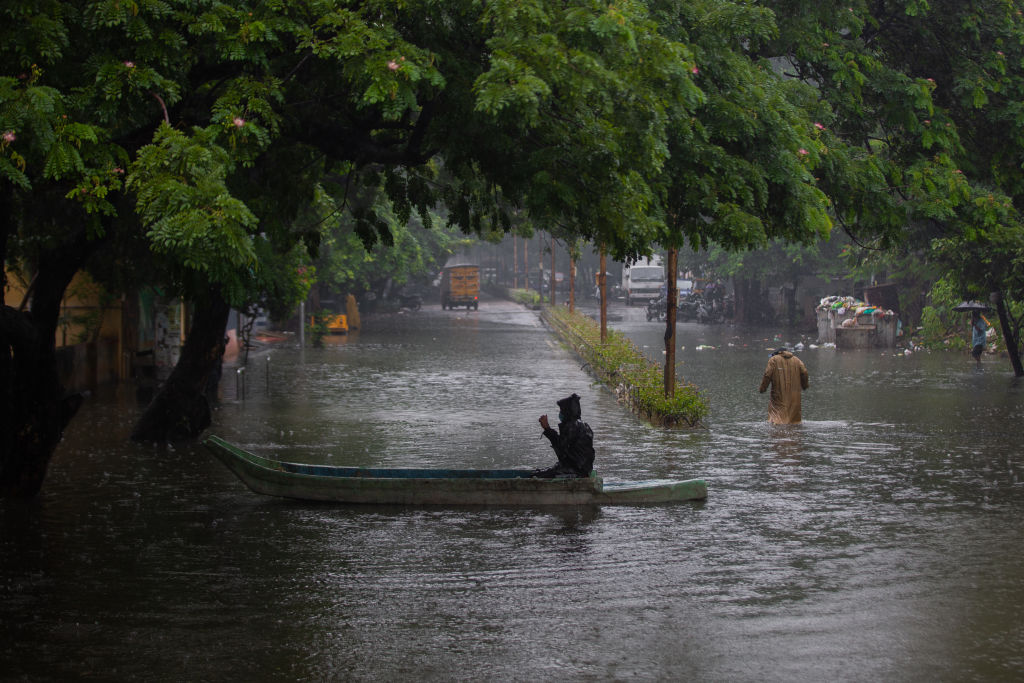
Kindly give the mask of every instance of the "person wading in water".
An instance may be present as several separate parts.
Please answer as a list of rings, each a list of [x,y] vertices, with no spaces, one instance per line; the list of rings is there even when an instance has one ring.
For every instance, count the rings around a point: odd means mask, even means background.
[[[580,397],[574,394],[558,401],[559,417],[558,432],[550,427],[547,414],[538,418],[544,435],[549,440],[558,460],[556,465],[547,469],[537,470],[532,473],[533,477],[544,478],[567,477],[587,477],[592,472],[595,455],[593,444],[593,433],[589,425],[581,421]]]
[[[800,423],[802,419],[801,408],[801,392],[809,387],[809,378],[807,370],[802,361],[786,348],[782,347],[773,353],[765,369],[759,390],[762,394],[771,386],[769,409],[769,421],[778,424]]]
[[[987,343],[987,332],[989,324],[987,320],[978,310],[973,310],[972,315],[972,355],[975,359],[977,368],[981,369],[981,358]]]

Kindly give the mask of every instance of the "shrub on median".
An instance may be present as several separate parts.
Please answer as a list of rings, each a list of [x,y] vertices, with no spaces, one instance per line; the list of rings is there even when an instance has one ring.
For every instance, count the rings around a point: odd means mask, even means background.
[[[510,298],[517,303],[530,307],[539,306],[542,300],[541,295],[534,290],[524,289],[509,289],[507,291]]]
[[[593,319],[578,313],[571,313],[564,307],[545,308],[544,316],[560,335],[591,368],[593,373],[633,410],[653,423],[668,426],[685,425],[691,427],[699,426],[709,410],[705,399],[694,384],[677,379],[674,397],[665,397],[662,369],[647,359],[631,340],[619,331],[608,330],[605,344],[600,343],[600,327]]]

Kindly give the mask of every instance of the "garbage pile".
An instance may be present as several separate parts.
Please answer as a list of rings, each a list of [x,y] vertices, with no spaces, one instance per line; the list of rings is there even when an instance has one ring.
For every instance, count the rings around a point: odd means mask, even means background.
[[[831,318],[842,319],[841,327],[852,327],[857,325],[861,316],[866,315],[872,318],[887,320],[892,320],[896,315],[893,311],[874,306],[851,296],[840,296],[835,295],[822,298],[815,310],[829,313]],[[850,317],[846,317],[849,313]]]
[[[816,312],[819,343],[837,343],[840,348],[895,347],[897,338],[902,335],[902,324],[894,311],[870,304],[851,296],[833,296],[823,297],[816,308]],[[844,330],[845,339],[841,340],[836,337],[839,329]]]

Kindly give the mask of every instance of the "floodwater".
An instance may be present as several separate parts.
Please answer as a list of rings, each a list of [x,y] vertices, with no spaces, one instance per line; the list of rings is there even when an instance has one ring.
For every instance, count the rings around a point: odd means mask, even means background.
[[[485,508],[356,507],[293,502],[254,495],[199,446],[159,447],[130,444],[126,438],[138,409],[129,386],[95,395],[72,424],[53,461],[44,493],[30,504],[0,501],[0,680],[387,680],[603,681],[610,680],[803,681],[1010,681],[1024,676],[1024,496],[1019,434],[1024,398],[1004,359],[987,359],[979,373],[965,354],[891,354],[810,349],[800,353],[812,375],[801,426],[770,426],[765,422],[767,397],[755,391],[775,335],[784,331],[679,324],[683,375],[701,387],[713,406],[706,430],[666,432],[625,413],[551,337],[534,313],[500,301],[484,301],[478,312],[442,311],[435,305],[411,314],[364,320],[367,329],[317,350],[280,344],[252,354],[242,383],[228,367],[211,431],[262,455],[331,464],[460,467],[541,467],[554,461],[536,419],[564,395],[577,391],[596,437],[597,467],[606,479],[705,478],[708,501],[647,507]],[[619,308],[612,325],[629,333],[653,358],[661,358],[663,325],[645,322],[642,308]]]

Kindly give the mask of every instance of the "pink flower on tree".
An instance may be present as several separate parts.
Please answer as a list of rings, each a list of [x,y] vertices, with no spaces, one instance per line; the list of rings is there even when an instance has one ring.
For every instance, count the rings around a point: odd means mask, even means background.
[[[802,156],[807,156],[808,152],[805,148],[801,148],[798,150],[798,154]]]
[[[393,71],[397,70],[399,68],[399,64],[395,61],[394,60],[390,60],[387,64],[388,68]]]
[[[240,128],[244,126],[246,122],[243,118],[236,116],[233,120],[233,124],[238,128]]]
[[[135,67],[135,66],[134,62],[130,61],[124,61],[123,64],[126,67],[130,69]]]
[[[815,121],[814,126],[815,128],[821,131],[825,131],[825,127],[820,123]]]
[[[3,133],[2,138],[5,143],[13,143],[16,139],[16,135],[13,131],[9,130]]]
[[[696,75],[697,74],[699,74],[699,69],[697,66],[693,66],[691,70],[692,73]]]

